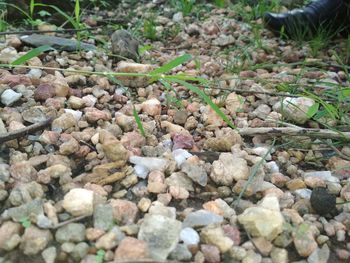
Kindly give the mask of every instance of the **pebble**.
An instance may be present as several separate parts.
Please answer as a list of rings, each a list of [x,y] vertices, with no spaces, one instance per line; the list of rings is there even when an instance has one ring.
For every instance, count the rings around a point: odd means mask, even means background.
[[[189,245],[195,245],[199,244],[200,240],[199,234],[193,228],[189,227],[186,227],[182,229],[180,233],[180,240],[184,242],[184,244]]]
[[[287,97],[282,101],[283,105],[284,106],[280,108],[282,115],[291,120],[296,122],[298,124],[304,124],[309,118],[307,114],[307,113],[311,106],[315,104],[315,100],[305,97],[301,97],[295,98]]]
[[[135,260],[139,261],[142,260],[146,260],[150,258],[150,252],[147,244],[145,241],[141,240],[131,237],[126,237],[121,241],[119,245],[115,251],[114,258],[115,261],[130,261]]]
[[[206,226],[212,224],[222,223],[223,221],[223,216],[218,215],[214,213],[210,212],[206,210],[197,210],[199,211],[192,212],[187,215],[183,221],[183,224],[182,224],[184,228],[189,227],[193,228],[194,227],[201,227]]]
[[[273,263],[288,263],[289,261],[288,255],[288,251],[286,249],[280,248],[273,248],[270,255],[271,259]]]
[[[329,259],[330,255],[330,250],[327,244],[325,244],[321,247],[323,248],[318,248],[313,251],[311,255],[307,259],[309,263],[327,263]]]
[[[219,160],[213,162],[212,171],[210,175],[211,178],[216,184],[229,186],[232,185],[233,181],[246,180],[250,174],[250,170],[245,160],[241,158],[237,158],[232,155],[234,154],[227,153],[223,153],[219,155]]]
[[[109,202],[112,207],[114,221],[115,219],[119,224],[123,225],[128,224],[133,224],[136,219],[138,213],[138,209],[135,203],[132,202],[127,200],[117,199],[113,199]]]
[[[116,247],[125,237],[124,233],[117,227],[114,227],[112,230],[107,233],[103,235],[96,241],[95,245],[97,249],[110,250]]]
[[[279,205],[277,197],[273,196],[268,196],[263,199],[259,206],[247,208],[243,213],[238,216],[238,220],[251,235],[255,237],[264,237],[268,240],[272,240],[278,236],[283,230],[284,219],[282,215],[279,210]]]
[[[70,242],[77,243],[83,241],[84,241],[85,237],[86,229],[84,225],[85,224],[75,223],[70,223],[66,225],[57,229],[55,236],[56,241],[57,241],[62,244],[66,242]]]
[[[201,251],[203,254],[206,262],[211,263],[219,263],[220,261],[220,251],[216,246],[204,244],[200,246]]]
[[[95,208],[93,212],[93,222],[94,228],[97,228],[105,231],[109,230],[114,226],[114,222],[113,211],[112,206],[109,204],[98,204]]]
[[[177,244],[176,248],[171,252],[169,256],[170,258],[175,260],[179,262],[188,261],[190,261],[192,257],[192,253],[189,251],[188,247],[184,244]]]
[[[202,186],[206,186],[208,178],[207,172],[203,165],[200,163],[192,163],[191,161],[187,160],[181,165],[181,171],[183,172],[190,178],[195,182]]]
[[[181,228],[181,222],[161,215],[146,215],[140,227],[138,235],[138,239],[144,241],[148,244],[149,250],[150,255],[154,260],[163,261],[167,258],[170,252],[174,250],[178,242],[180,237]],[[155,237],[161,237],[163,238],[154,238]]]
[[[22,250],[24,254],[29,255],[34,255],[42,251],[48,244],[53,238],[51,233],[50,230],[43,230],[31,225],[27,228],[25,230],[23,235],[21,239],[20,249]]]
[[[219,249],[221,253],[225,253],[226,252],[232,247],[234,243],[233,242],[230,238],[226,236],[222,228],[220,227],[210,226],[206,226],[208,227],[203,228],[200,234],[201,238],[202,239],[204,243],[211,244],[215,246]]]
[[[92,215],[93,211],[94,194],[93,191],[88,190],[79,188],[77,188],[70,190],[64,197],[64,199],[62,205],[65,210],[74,216],[79,217],[77,216]]]
[[[152,171],[157,170],[164,171],[167,167],[169,163],[168,162],[166,159],[157,158],[153,157],[145,157],[135,156],[131,156],[128,161],[136,165],[141,165],[147,168],[148,171]]]
[[[10,251],[16,247],[20,242],[21,238],[20,236],[22,228],[22,226],[18,223],[17,223],[10,221],[5,221],[0,227],[0,247],[1,249],[6,251]]]
[[[53,247],[49,247],[44,250],[43,250],[41,254],[43,258],[45,263],[55,263],[55,262],[57,255],[57,251],[56,247],[52,246]]]
[[[317,243],[314,238],[312,231],[310,231],[310,226],[304,223],[300,224],[293,233],[293,239],[294,245],[299,255],[303,257],[307,257],[311,255],[318,247]]]

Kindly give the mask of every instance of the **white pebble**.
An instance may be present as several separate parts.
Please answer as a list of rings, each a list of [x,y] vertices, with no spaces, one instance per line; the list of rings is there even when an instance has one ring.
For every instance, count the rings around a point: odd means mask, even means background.
[[[1,95],[1,103],[7,106],[9,106],[16,102],[17,101],[22,97],[22,94],[16,92],[11,89],[6,89]]]
[[[196,245],[199,243],[200,239],[199,235],[198,234],[193,228],[187,227],[185,228],[183,228],[180,233],[180,238],[184,243],[186,245]]]

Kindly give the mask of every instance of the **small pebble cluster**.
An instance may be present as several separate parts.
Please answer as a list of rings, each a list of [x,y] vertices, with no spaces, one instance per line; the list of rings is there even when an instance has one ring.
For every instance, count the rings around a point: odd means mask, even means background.
[[[94,71],[147,73],[186,52],[197,58],[173,69],[171,74],[182,73],[218,81],[218,87],[205,91],[238,128],[277,127],[281,118],[297,125],[318,128],[318,124],[306,114],[315,101],[305,97],[282,97],[272,96],[277,85],[298,80],[301,85],[316,79],[324,82],[324,89],[330,88],[333,84],[348,85],[344,71],[337,72],[316,70],[303,72],[300,67],[277,66],[278,63],[291,63],[311,58],[310,47],[297,48],[290,43],[274,37],[266,30],[261,31],[261,42],[270,49],[248,47],[253,64],[267,62],[276,64],[272,69],[242,70],[236,74],[227,69],[228,63],[238,57],[246,42],[254,39],[252,28],[239,20],[239,15],[229,10],[212,8],[200,22],[168,8],[164,10],[164,14],[155,18],[159,36],[170,28],[179,27],[179,32],[165,43],[152,41],[153,49],[146,52],[139,63],[124,60],[114,64],[103,51],[92,50],[75,53],[64,51],[51,51],[26,63],[34,69],[16,68],[10,70],[0,69],[0,135],[52,118],[52,124],[42,131],[9,141],[0,146],[0,262],[24,262],[29,259],[35,262],[80,262],[84,263],[141,261],[208,262],[279,263],[296,262],[321,263],[333,259],[337,262],[347,262],[350,257],[350,160],[350,147],[340,148],[343,157],[330,156],[308,138],[296,138],[296,142],[302,141],[306,149],[271,147],[272,139],[266,136],[244,137],[227,125],[213,109],[193,93],[181,85],[173,84],[174,91],[165,90],[161,83],[149,83],[148,77],[121,77],[116,84],[105,76],[93,75]],[[112,36],[112,52],[135,59],[138,42],[123,31],[119,31]],[[10,35],[0,49],[0,63],[10,63],[25,53],[20,39]],[[155,7],[157,3],[141,4],[133,7],[125,3],[121,6],[126,10],[131,7],[139,16]],[[142,136],[134,116],[135,110],[146,133]],[[90,75],[56,70],[52,68],[92,72]],[[171,105],[168,95],[179,98],[180,106]],[[234,47],[227,56],[222,50],[230,46]],[[325,54],[318,58],[325,61],[331,58]],[[247,92],[242,94],[229,89],[241,89]],[[109,10],[108,17],[114,17],[118,14]],[[131,44],[127,49],[124,45],[126,37]],[[93,16],[86,21],[92,23]]]

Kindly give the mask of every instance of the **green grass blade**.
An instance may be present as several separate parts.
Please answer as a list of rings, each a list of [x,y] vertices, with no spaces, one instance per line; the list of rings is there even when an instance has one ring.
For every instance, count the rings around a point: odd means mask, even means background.
[[[23,64],[27,61],[34,57],[36,57],[42,53],[50,50],[54,50],[51,46],[45,45],[33,49],[17,59],[10,64],[13,65],[19,65]]]
[[[308,110],[306,114],[309,119],[310,119],[318,112],[320,104],[318,103],[314,103]]]
[[[61,15],[68,21],[72,24],[75,29],[79,29],[79,23],[76,22],[75,19],[74,19],[69,15],[65,12],[63,11],[59,8],[53,5],[49,5],[45,4],[35,3],[35,6],[49,7],[55,10],[55,11]]]
[[[34,14],[35,0],[30,0],[30,15],[32,18]]]
[[[191,55],[187,54],[181,55],[183,56],[178,57],[164,65],[150,72],[151,75],[161,74],[165,73],[182,64],[188,61],[192,58]]]
[[[195,93],[202,99],[219,115],[230,127],[234,129],[236,128],[234,124],[231,121],[220,109],[204,92],[197,87],[185,81],[179,79],[168,77],[167,76],[166,80],[178,83],[184,86],[191,91]]]
[[[75,0],[75,15],[76,23],[79,24],[80,22],[80,0]]]
[[[139,130],[140,130],[142,136],[145,137],[146,137],[145,131],[142,124],[141,120],[134,106],[133,109],[133,115],[134,117]]]

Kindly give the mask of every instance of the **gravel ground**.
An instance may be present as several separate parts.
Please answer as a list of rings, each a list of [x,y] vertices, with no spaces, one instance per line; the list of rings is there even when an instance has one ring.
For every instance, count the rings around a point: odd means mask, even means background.
[[[152,41],[138,36],[138,40],[123,31],[113,34],[110,51],[115,57],[100,49],[80,52],[50,51],[26,62],[31,68],[0,69],[0,136],[52,118],[52,122],[41,130],[0,144],[0,262],[209,262],[279,263],[288,262],[350,262],[350,182],[350,148],[344,144],[332,147],[315,137],[272,136],[268,134],[247,136],[239,132],[245,128],[269,128],[286,127],[325,128],[307,114],[316,100],[309,97],[278,95],[278,91],[312,85],[313,91],[322,94],[337,86],[348,87],[347,74],[338,68],[324,65],[337,63],[333,50],[343,50],[346,40],[336,39],[332,48],[320,50],[316,56],[313,46],[280,39],[261,27],[260,19],[249,24],[244,22],[242,12],[251,12],[249,5],[241,10],[219,9],[207,4],[196,15],[186,16],[167,5],[153,3],[132,5],[123,3],[114,11],[100,11],[84,19],[91,27],[104,20],[127,17],[130,29],[145,30],[144,35],[152,33],[159,38]],[[215,81],[205,92],[239,129],[232,129],[207,103],[183,85],[173,84],[169,91],[159,82],[150,83],[147,77],[121,77],[116,81],[106,76],[92,73],[105,71],[147,73],[186,53],[192,56],[191,60],[172,69],[170,74],[182,73]],[[7,36],[0,49],[0,63],[10,63],[29,50],[18,36]],[[110,37],[99,32],[90,36],[90,44],[97,44]],[[145,49],[138,63],[120,57],[139,58],[136,51],[139,44]],[[155,27],[139,28],[140,18],[155,23]],[[135,115],[140,118],[145,135],[140,132]],[[329,126],[336,126],[340,121],[325,119]],[[57,69],[67,69],[92,72],[85,74]],[[324,66],[305,66],[306,61]],[[52,28],[46,25],[41,30]],[[154,10],[161,12],[155,16]]]

